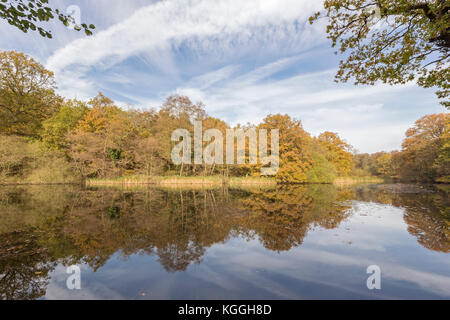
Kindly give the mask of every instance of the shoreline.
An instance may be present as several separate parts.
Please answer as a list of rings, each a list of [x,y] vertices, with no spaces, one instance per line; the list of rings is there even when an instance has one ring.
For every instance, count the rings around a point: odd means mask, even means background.
[[[332,184],[337,186],[350,185],[362,183],[374,183],[372,184],[389,183],[393,181],[384,178],[374,177],[338,177],[338,178],[334,180]]]
[[[120,185],[154,185],[158,186],[175,185],[211,186],[228,185],[264,185],[264,186],[277,184],[276,180],[272,178],[248,177],[232,177],[227,179],[223,179],[219,176],[201,177],[185,177],[174,176],[170,177],[154,177],[150,178],[144,177],[125,177],[114,179],[89,179],[85,181],[86,186],[97,186]]]
[[[152,177],[138,176],[129,176],[125,177],[106,179],[87,179],[82,182],[77,183],[71,182],[58,182],[52,183],[46,182],[22,183],[18,182],[4,183],[0,183],[0,187],[5,186],[65,186],[65,185],[93,187],[110,186],[143,186],[143,185],[168,187],[175,186],[191,186],[193,187],[204,186],[270,186],[283,185],[283,183],[278,183],[275,178],[259,177],[232,177],[224,179],[220,176],[199,176],[195,177],[189,176],[182,177],[178,176],[156,176]],[[299,183],[302,185],[321,185],[325,184],[337,186],[347,186],[359,184],[375,184],[396,183],[419,184],[430,184],[448,185],[447,183],[431,182],[424,182],[398,181],[374,177],[338,177],[335,181],[326,183],[309,183],[311,182]]]

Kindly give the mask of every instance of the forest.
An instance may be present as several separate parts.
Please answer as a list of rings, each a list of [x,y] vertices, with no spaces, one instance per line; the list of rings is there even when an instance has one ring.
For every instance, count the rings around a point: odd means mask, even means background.
[[[170,158],[173,144],[170,133],[179,128],[193,129],[193,121],[203,121],[203,130],[214,128],[223,132],[230,127],[226,122],[208,115],[203,102],[192,102],[188,97],[176,95],[168,97],[160,108],[119,108],[113,100],[100,93],[88,101],[67,99],[57,94],[57,87],[53,73],[31,57],[17,51],[2,51],[0,58],[0,184],[79,183],[88,179],[112,179],[137,176],[144,177],[172,176],[195,177],[252,177],[260,175],[260,165],[185,165],[174,165]],[[237,128],[280,129],[280,167],[275,177],[278,183],[331,183],[341,177],[376,177],[401,181],[433,182],[450,183],[450,117],[448,113],[426,115],[420,119],[406,132],[401,151],[360,154],[336,133],[326,131],[315,137],[304,130],[301,121],[288,115],[270,114],[259,124],[236,125]]]

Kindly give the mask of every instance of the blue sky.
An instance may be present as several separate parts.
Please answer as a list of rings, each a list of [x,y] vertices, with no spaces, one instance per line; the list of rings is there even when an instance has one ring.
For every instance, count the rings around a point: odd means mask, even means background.
[[[100,91],[115,100],[119,105],[140,108],[159,107],[167,96],[175,93],[189,96],[191,100],[204,102],[210,115],[222,118],[232,125],[239,123],[257,123],[270,113],[286,113],[302,121],[304,128],[314,136],[326,130],[337,132],[360,152],[390,151],[399,148],[407,128],[423,115],[445,111],[436,98],[432,89],[422,89],[412,83],[404,86],[377,85],[373,86],[354,86],[350,84],[336,84],[333,80],[340,57],[335,55],[325,35],[323,24],[309,25],[307,18],[321,7],[321,2],[313,0],[171,0],[158,1],[130,0],[61,1],[55,0],[51,4],[65,11],[72,5],[79,6],[82,22],[94,23],[97,27],[94,36],[87,37],[55,22],[48,26],[54,31],[54,40],[45,39],[34,33],[25,34],[0,21],[0,49],[22,51],[34,57],[55,73],[59,92],[69,98],[88,99]]]

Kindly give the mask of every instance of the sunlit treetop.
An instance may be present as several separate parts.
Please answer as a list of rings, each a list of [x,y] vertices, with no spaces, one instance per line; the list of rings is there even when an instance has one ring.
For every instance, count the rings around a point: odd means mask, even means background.
[[[96,27],[92,24],[88,25],[84,23],[78,25],[72,16],[62,13],[59,9],[55,9],[48,6],[48,0],[0,0],[0,18],[4,19],[11,25],[16,27],[26,33],[30,30],[39,32],[42,37],[52,38],[52,32],[39,25],[42,23],[49,22],[50,20],[57,19],[66,26],[72,25],[74,30],[79,31],[83,30],[86,35],[92,35],[92,31]]]
[[[394,84],[403,84],[410,81],[415,81],[424,88],[438,87],[437,95],[443,105],[449,108],[450,104],[448,100],[450,76],[449,65],[450,31],[450,0],[324,0],[324,11],[317,13],[309,19],[311,23],[321,18],[326,18],[328,22],[326,31],[333,47],[338,47],[338,52],[343,53],[348,52],[347,59],[340,62],[340,67],[336,76],[336,81],[346,82],[350,79],[355,79],[355,84],[367,84],[372,85],[379,80],[385,83]]]

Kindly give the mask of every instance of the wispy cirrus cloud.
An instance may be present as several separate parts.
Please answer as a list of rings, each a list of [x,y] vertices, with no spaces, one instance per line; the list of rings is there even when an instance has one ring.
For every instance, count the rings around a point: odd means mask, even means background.
[[[241,44],[249,41],[254,37],[265,40],[289,37],[296,32],[297,28],[294,22],[305,22],[309,15],[320,7],[320,3],[303,0],[250,0],[246,1],[234,0],[218,0],[213,2],[206,0],[169,0],[156,3],[137,10],[133,15],[121,22],[99,32],[91,38],[81,38],[56,51],[47,61],[47,66],[56,72],[75,64],[90,66],[107,61],[117,62],[130,56],[163,47],[171,41],[174,45],[189,44],[194,45],[197,50],[209,50],[211,45],[219,45],[222,49],[226,46],[231,46],[235,43]],[[152,30],[151,26],[158,27]]]

